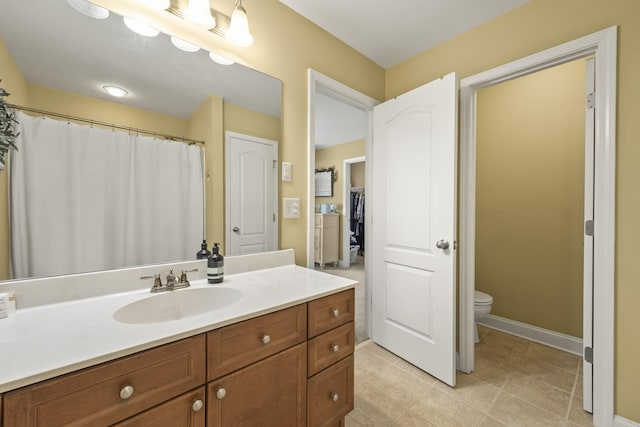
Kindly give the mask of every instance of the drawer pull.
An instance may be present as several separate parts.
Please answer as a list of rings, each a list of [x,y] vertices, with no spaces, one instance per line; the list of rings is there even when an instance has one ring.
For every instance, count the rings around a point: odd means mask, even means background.
[[[221,400],[225,398],[226,394],[226,389],[222,387],[221,387],[216,390],[216,398],[219,400]]]
[[[339,396],[337,392],[336,394],[335,392],[331,394],[330,398],[333,402],[337,402],[339,400]]]
[[[201,410],[202,409],[204,405],[202,400],[201,399],[197,399],[193,401],[192,408],[193,412],[197,412]]]
[[[120,397],[122,400],[126,400],[132,397],[134,393],[134,387],[130,385],[126,385],[121,389],[120,393]]]
[[[271,338],[270,335],[266,334],[262,336],[261,340],[264,345],[269,344],[271,342]]]
[[[333,308],[331,311],[332,316],[334,317],[338,317],[340,314],[340,310],[337,308]]]
[[[331,350],[335,353],[337,353],[340,349],[339,345],[338,344],[334,344],[331,346]]]

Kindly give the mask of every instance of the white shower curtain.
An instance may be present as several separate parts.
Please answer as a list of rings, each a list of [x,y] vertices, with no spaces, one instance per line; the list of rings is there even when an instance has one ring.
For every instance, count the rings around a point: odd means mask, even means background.
[[[117,268],[135,265],[193,259],[199,248],[203,233],[203,149],[198,146],[134,135],[125,132],[30,116],[18,111],[19,135],[17,141],[18,151],[11,153],[10,178],[11,241],[12,273],[14,278],[37,277]]]

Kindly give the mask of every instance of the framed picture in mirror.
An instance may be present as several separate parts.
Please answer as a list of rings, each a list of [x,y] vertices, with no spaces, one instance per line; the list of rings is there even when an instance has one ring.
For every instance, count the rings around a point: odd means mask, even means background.
[[[317,169],[315,173],[315,197],[333,197],[334,168],[329,168],[327,169]]]

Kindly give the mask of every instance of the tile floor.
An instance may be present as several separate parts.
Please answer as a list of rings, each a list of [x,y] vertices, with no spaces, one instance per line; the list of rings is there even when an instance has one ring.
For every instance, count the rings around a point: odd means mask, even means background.
[[[458,373],[456,389],[447,386],[377,345],[368,341],[357,347],[355,354],[355,408],[346,418],[346,427],[373,426],[402,426],[521,427],[551,426],[574,427],[592,425],[592,416],[582,410],[582,376],[580,359],[576,356],[487,328],[480,327],[481,342],[476,345],[476,370],[470,375]]]

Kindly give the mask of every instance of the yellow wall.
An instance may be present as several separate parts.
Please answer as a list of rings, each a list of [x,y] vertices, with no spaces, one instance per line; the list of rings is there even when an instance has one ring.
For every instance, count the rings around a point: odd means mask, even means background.
[[[281,138],[281,122],[280,118],[275,117],[263,114],[228,103],[224,103],[224,130],[262,138],[279,142]]]
[[[532,0],[525,5],[387,70],[385,91],[387,99],[421,85],[452,71],[456,71],[463,78],[614,25],[619,25],[618,48],[617,162],[615,292],[616,296],[615,399],[616,413],[640,423],[640,366],[637,362],[640,358],[640,311],[636,308],[640,302],[640,288],[637,284],[640,276],[640,250],[637,243],[640,236],[640,193],[637,188],[640,181],[640,146],[637,142],[640,90],[637,79],[640,74],[640,2],[633,0]]]
[[[582,59],[500,84],[479,90],[477,99],[476,242],[476,289],[489,293],[494,299],[492,314],[576,337],[582,337],[582,278],[583,256],[585,79],[586,61]]]
[[[365,155],[365,140],[357,140],[338,145],[316,150],[315,154],[316,168],[323,169],[334,166],[337,178],[333,184],[333,197],[315,197],[315,204],[325,203],[336,204],[339,212],[343,212],[343,202],[344,172],[343,161],[352,158],[360,157]],[[341,220],[339,235],[339,242],[342,242],[344,225]],[[342,260],[342,246],[340,243],[339,248],[339,255]]]

